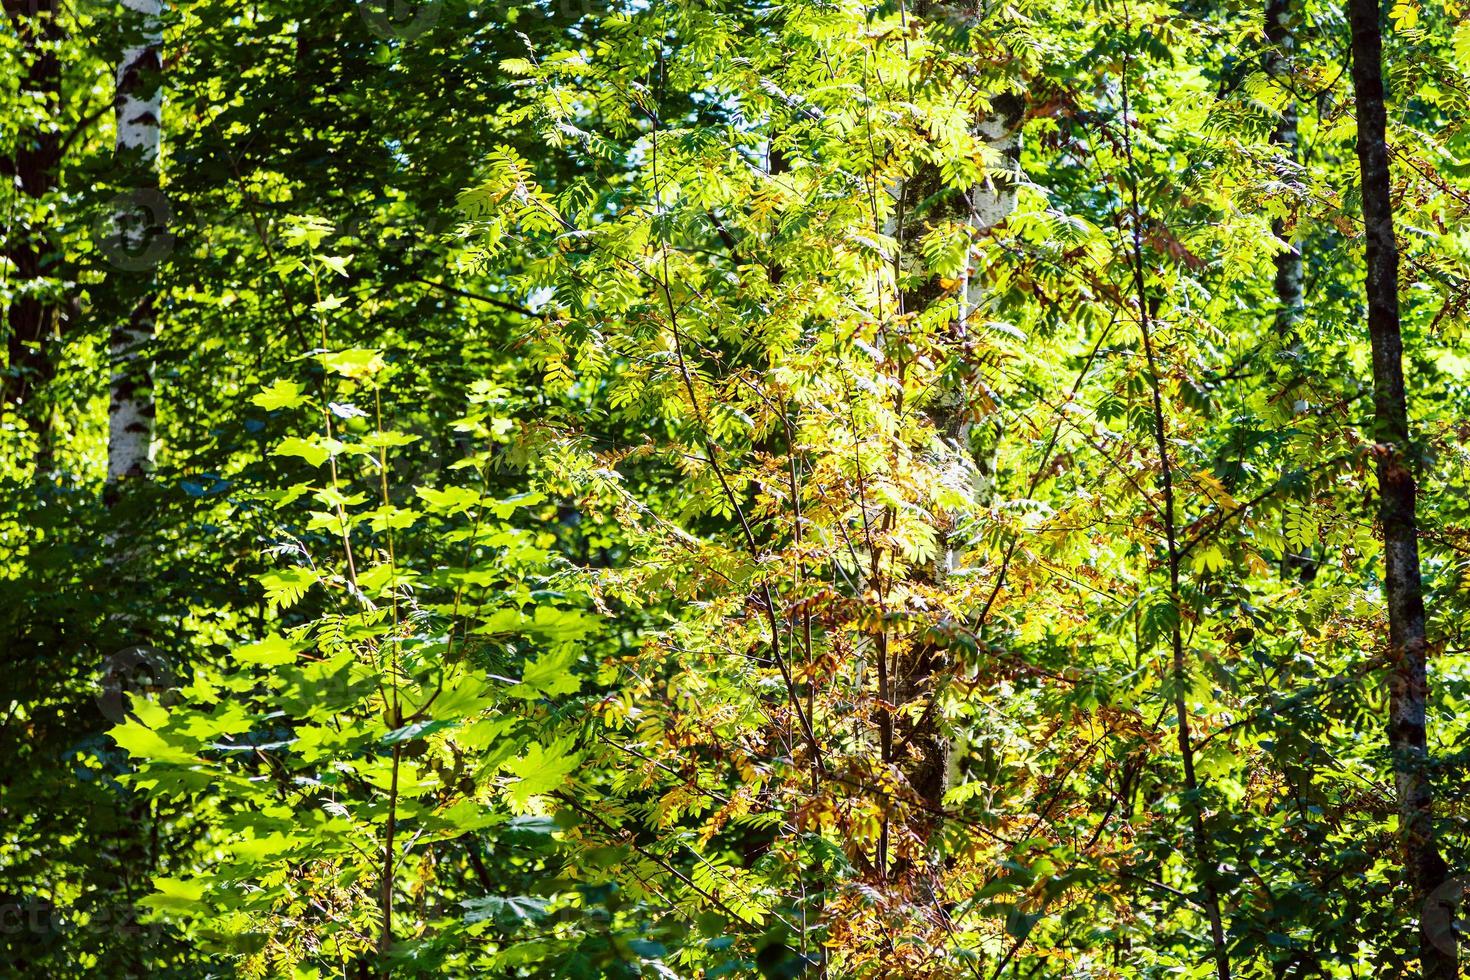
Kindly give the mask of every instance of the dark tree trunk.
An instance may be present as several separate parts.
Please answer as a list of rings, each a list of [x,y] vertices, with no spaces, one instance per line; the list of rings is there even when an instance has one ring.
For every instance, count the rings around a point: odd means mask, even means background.
[[[1380,14],[1377,0],[1349,0],[1357,123],[1357,151],[1360,163],[1366,252],[1366,291],[1374,386],[1374,433],[1386,570],[1385,589],[1390,628],[1389,735],[1399,799],[1399,832],[1406,878],[1413,890],[1414,908],[1421,916],[1418,932],[1422,973],[1426,980],[1451,980],[1458,976],[1454,931],[1437,929],[1433,936],[1423,923],[1439,918],[1426,908],[1430,896],[1442,892],[1448,870],[1436,847],[1426,736],[1427,662],[1426,624],[1415,515],[1416,490],[1402,362],[1402,342],[1397,291],[1398,265],[1388,157]]]
[[[53,275],[60,257],[44,228],[36,228],[27,221],[11,231],[3,252],[13,265],[16,281],[9,285],[20,294],[11,300],[6,311],[6,369],[0,379],[4,405],[24,418],[39,438],[38,466],[45,469],[50,463],[50,418],[40,392],[55,374],[55,341],[59,334],[61,309],[40,282]],[[35,202],[54,191],[63,147],[60,122],[61,65],[58,53],[62,34],[57,18],[57,0],[3,0],[3,8],[25,48],[26,68],[23,91],[37,95],[50,113],[50,120],[20,128],[12,155],[0,157],[0,174],[11,183],[14,193]]]

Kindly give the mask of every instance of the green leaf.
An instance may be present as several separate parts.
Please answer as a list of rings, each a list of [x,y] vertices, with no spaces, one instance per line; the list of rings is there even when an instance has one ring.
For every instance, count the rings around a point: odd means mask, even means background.
[[[306,400],[303,387],[291,381],[278,380],[251,398],[252,403],[268,411],[297,407]]]
[[[552,606],[538,606],[530,616],[518,609],[499,609],[483,617],[484,621],[474,632],[482,634],[504,634],[533,633],[555,641],[568,642],[578,640],[594,629],[598,622],[597,618],[577,610],[560,609]]]
[[[1312,514],[1302,507],[1295,507],[1285,515],[1284,522],[1285,535],[1288,545],[1295,551],[1304,551],[1315,545],[1319,532],[1318,523]]]
[[[572,694],[580,689],[583,680],[572,673],[571,668],[580,658],[580,650],[570,645],[546,652],[525,667],[521,683],[513,687],[509,693],[515,697],[529,700],[545,695]]]
[[[198,914],[208,910],[202,900],[206,887],[206,883],[197,879],[188,880],[169,878],[154,878],[152,883],[157,891],[141,899],[141,903],[158,912],[179,915]]]
[[[404,529],[412,526],[420,515],[418,511],[390,506],[377,508],[365,514],[372,529],[379,532],[391,529],[396,530]]]
[[[412,444],[421,438],[417,435],[392,431],[383,431],[368,434],[362,438],[361,444],[374,449],[383,448],[394,448]]]
[[[460,487],[449,487],[442,490],[425,487],[415,487],[415,494],[425,502],[429,510],[434,513],[453,514],[468,511],[478,504],[481,498],[480,493],[472,489]]]
[[[530,743],[524,756],[505,762],[504,769],[519,780],[509,788],[511,798],[523,808],[532,796],[545,794],[559,787],[578,766],[580,757],[569,752],[571,740],[563,739],[544,747],[538,743]]]
[[[387,733],[380,738],[381,743],[390,745],[424,738],[433,733],[457,724],[455,721],[441,719],[417,722],[397,729]]]
[[[264,588],[268,604],[273,607],[288,608],[300,600],[311,586],[319,581],[319,574],[312,569],[303,567],[292,567],[262,574],[256,578]]]
[[[311,466],[320,466],[335,452],[340,451],[342,445],[335,440],[326,440],[315,437],[309,440],[296,437],[288,437],[280,442],[272,452],[272,455],[301,457]]]
[[[114,741],[134,758],[157,762],[181,764],[192,764],[200,761],[195,754],[184,747],[184,740],[177,736],[166,738],[135,720],[129,719],[109,732]]]
[[[1452,39],[1452,44],[1455,62],[1462,72],[1470,72],[1470,20],[1464,20],[1455,28]]]
[[[261,641],[237,648],[231,653],[235,660],[243,664],[262,666],[277,666],[295,662],[298,648],[281,636],[274,635]]]
[[[356,348],[323,355],[322,360],[324,367],[344,377],[360,379],[376,374],[386,367],[386,363],[381,356],[381,352],[375,349]]]
[[[539,491],[531,491],[512,496],[496,502],[493,506],[494,512],[499,519],[509,518],[516,509],[543,502],[546,498],[544,494]]]
[[[352,255],[343,256],[323,255],[318,257],[318,261],[325,267],[335,272],[339,275],[345,277],[347,276],[347,263],[352,259]]]
[[[1228,567],[1228,562],[1217,546],[1211,545],[1206,545],[1197,550],[1193,556],[1191,564],[1193,569],[1198,572],[1209,573],[1221,571]]]

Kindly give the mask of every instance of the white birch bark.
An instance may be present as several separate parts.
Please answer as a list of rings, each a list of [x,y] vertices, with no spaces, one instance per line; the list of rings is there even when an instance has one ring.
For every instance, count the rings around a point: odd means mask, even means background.
[[[1016,207],[1021,152],[1020,125],[1025,103],[1020,96],[1008,93],[995,99],[992,111],[978,123],[977,132],[985,141],[994,169],[987,181],[973,188],[969,193],[971,212],[970,224],[978,237],[1006,220]],[[971,281],[971,264],[967,263],[964,276],[961,317],[963,321],[977,307],[981,298],[981,292]]]
[[[1021,139],[1020,130],[1025,108],[1024,98],[1019,94],[1007,93],[994,98],[991,112],[978,122],[976,130],[987,146],[987,180],[968,191],[969,222],[976,240],[1006,220],[1016,208],[1017,186],[1020,176]],[[963,453],[967,451],[973,464],[973,499],[980,503],[987,502],[993,491],[993,480],[1000,433],[997,422],[993,438],[981,438],[981,446],[976,450],[974,432],[975,419],[964,402],[968,392],[955,390],[942,396],[956,401],[949,409],[956,421],[951,428],[956,446]],[[974,274],[974,252],[963,271],[959,316],[962,329],[968,330],[970,319],[983,303],[984,294]],[[944,573],[952,573],[958,566],[960,557],[953,541],[946,540],[943,555]]]
[[[126,322],[115,329],[110,340],[111,365],[107,480],[110,487],[123,480],[147,475],[154,459],[154,402],[150,351],[155,329],[151,278]],[[161,0],[124,0],[138,41],[125,49],[117,71],[116,148],[123,171],[142,179],[146,188],[157,188],[157,165],[161,135],[161,18],[163,7]],[[154,214],[142,219],[137,208],[123,202],[115,216],[124,252],[137,253],[145,247]],[[131,202],[126,194],[119,200]]]

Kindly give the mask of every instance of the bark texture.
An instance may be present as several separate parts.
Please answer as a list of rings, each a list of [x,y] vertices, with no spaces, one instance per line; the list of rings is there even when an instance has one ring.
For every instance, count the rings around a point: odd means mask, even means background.
[[[1278,148],[1281,179],[1294,180],[1299,166],[1298,108],[1290,75],[1290,61],[1295,49],[1295,24],[1292,0],[1267,0],[1265,11],[1265,32],[1268,44],[1265,69],[1277,84],[1287,88],[1288,96],[1271,136],[1272,143]],[[1290,352],[1298,345],[1297,329],[1304,311],[1303,262],[1290,223],[1278,217],[1272,221],[1272,232],[1285,248],[1275,258],[1275,290],[1278,304],[1275,315],[1275,324],[1284,349]]]
[[[125,7],[131,12],[135,42],[125,48],[118,68],[116,113],[118,161],[121,170],[136,188],[120,197],[116,219],[122,253],[133,256],[143,252],[160,216],[146,203],[153,199],[141,192],[152,191],[156,197],[162,95],[161,91],[161,0],[126,0]],[[112,367],[109,407],[108,473],[109,494],[115,495],[120,482],[145,476],[153,465],[155,409],[151,350],[155,329],[152,275],[145,269],[123,269],[122,274],[138,278],[134,289],[123,291],[134,298],[128,317],[113,330],[109,344]]]
[[[6,307],[6,370],[0,378],[4,404],[25,419],[40,440],[39,468],[49,467],[51,437],[48,411],[39,395],[55,373],[55,349],[66,313],[62,305],[48,295],[44,280],[54,276],[61,257],[45,231],[28,224],[13,230],[2,247],[13,268],[13,280],[5,284],[12,295]],[[61,96],[61,65],[58,53],[63,35],[57,16],[58,0],[4,0],[3,9],[23,46],[25,62],[23,88],[45,107],[46,117],[36,125],[21,128],[11,154],[0,157],[0,172],[12,185],[12,192],[34,203],[55,191],[63,144],[60,122]],[[21,204],[20,213],[35,212],[34,205]]]
[[[1374,433],[1385,561],[1385,595],[1389,613],[1390,651],[1388,735],[1393,757],[1399,805],[1399,831],[1406,882],[1412,887],[1414,909],[1420,916],[1418,935],[1422,975],[1428,980],[1451,980],[1458,976],[1456,939],[1451,929],[1433,936],[1425,924],[1444,915],[1427,908],[1428,901],[1450,902],[1443,887],[1448,871],[1437,849],[1426,733],[1427,637],[1416,518],[1416,485],[1402,362],[1403,351],[1397,290],[1398,266],[1386,130],[1386,109],[1383,77],[1381,16],[1377,0],[1349,0],[1357,123],[1357,152],[1360,164],[1366,253],[1366,292],[1374,387]]]

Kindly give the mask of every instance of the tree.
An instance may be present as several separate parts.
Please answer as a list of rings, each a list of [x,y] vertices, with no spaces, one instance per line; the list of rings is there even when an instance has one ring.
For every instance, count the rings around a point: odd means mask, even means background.
[[[1430,900],[1451,902],[1439,896],[1448,869],[1438,850],[1426,729],[1429,693],[1427,661],[1429,656],[1417,523],[1416,452],[1410,429],[1403,366],[1403,345],[1399,309],[1399,264],[1386,127],[1380,12],[1377,0],[1352,0],[1349,6],[1365,245],[1365,285],[1372,356],[1374,407],[1372,431],[1378,481],[1379,515],[1384,543],[1384,587],[1388,616],[1389,735],[1399,806],[1399,835],[1404,874],[1420,914],[1418,926],[1420,966],[1426,979],[1450,980],[1459,974],[1454,929],[1430,933]]]
[[[675,0],[659,4],[346,4],[275,0],[160,6],[81,4],[60,10],[61,103],[35,94],[27,36],[8,17],[0,34],[0,151],[53,115],[71,140],[46,196],[0,201],[5,228],[43,229],[55,256],[43,295],[75,307],[46,392],[54,462],[37,473],[31,423],[0,417],[0,755],[0,957],[21,976],[392,976],[1057,978],[1409,976],[1445,930],[1458,878],[1411,897],[1381,719],[1383,605],[1370,416],[1373,345],[1362,330],[1356,141],[1341,8],[1307,4],[1250,5],[1168,0],[921,4]],[[1391,146],[1403,364],[1427,639],[1433,641],[1435,847],[1451,868],[1467,863],[1455,801],[1470,793],[1465,626],[1470,606],[1467,175],[1470,34],[1447,9],[1393,4]],[[112,130],[77,125],[116,114],[118,48],[167,48],[167,116],[146,105],[163,70],[123,79],[164,151],[120,152]],[[109,479],[107,373],[145,377],[123,402],[147,419],[150,364],[162,401],[123,478]],[[165,328],[135,329],[145,303]]]
[[[115,216],[122,251],[129,256],[142,255],[166,214],[158,189],[158,168],[162,123],[162,0],[128,0],[124,7],[134,15],[127,25],[130,43],[124,48],[117,72],[116,138],[119,169],[132,188],[120,196],[121,206]],[[152,347],[155,330],[156,294],[150,273],[122,293],[133,301],[124,321],[115,326],[108,344],[113,367],[109,392],[108,487],[114,494],[123,481],[142,478],[153,465],[156,406],[153,385]],[[142,272],[152,265],[145,260]]]
[[[983,330],[988,311],[981,276],[971,267],[980,255],[973,246],[999,227],[1016,207],[1026,102],[1016,90],[996,92],[975,108],[969,135],[977,147],[974,170],[957,178],[941,166],[949,149],[941,136],[929,147],[914,147],[910,162],[888,191],[895,201],[883,232],[895,242],[896,316],[917,320],[953,320],[946,343],[961,352]],[[933,828],[952,780],[952,733],[944,730],[941,705],[956,665],[946,651],[933,642],[917,641],[891,654],[884,639],[876,653],[880,701],[895,705],[893,712],[879,709],[880,751],[886,763],[895,765],[922,804],[913,817],[918,826]],[[926,410],[953,466],[971,485],[976,507],[988,507],[992,501],[1000,439],[1004,436],[999,408],[980,368],[963,355],[954,358]],[[926,34],[934,34],[938,57],[961,55],[977,25],[974,12],[952,4],[917,4],[913,12]],[[935,521],[936,552],[932,560],[911,570],[918,581],[937,586],[962,566],[963,536],[944,518]],[[887,842],[880,846],[878,866],[888,874]],[[955,247],[964,251],[957,276],[953,267]]]
[[[1265,56],[1265,71],[1284,94],[1279,122],[1272,131],[1271,141],[1281,151],[1281,175],[1284,180],[1293,180],[1300,165],[1296,82],[1291,75],[1291,60],[1295,47],[1295,23],[1298,16],[1290,0],[1268,0],[1265,9],[1265,35],[1268,47]],[[1272,232],[1283,244],[1275,260],[1275,287],[1277,298],[1276,322],[1287,351],[1301,356],[1295,333],[1303,317],[1303,270],[1302,255],[1285,219],[1278,218],[1272,221]]]

